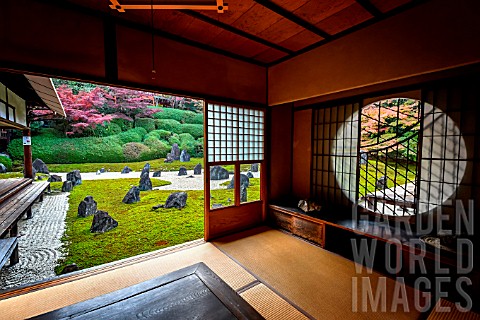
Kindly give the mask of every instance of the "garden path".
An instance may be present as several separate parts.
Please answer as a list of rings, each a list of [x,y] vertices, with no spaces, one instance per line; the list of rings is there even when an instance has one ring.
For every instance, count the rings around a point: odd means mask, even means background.
[[[69,193],[59,193],[54,195],[45,195],[43,202],[37,203],[32,207],[33,218],[29,219],[23,219],[19,221],[19,248],[20,258],[19,263],[11,267],[5,267],[0,270],[0,289],[6,289],[23,285],[30,283],[47,279],[56,276],[54,269],[59,258],[63,257],[61,237],[63,236],[65,228],[65,219],[68,208],[68,197]]]
[[[154,188],[160,190],[204,190],[204,180],[203,169],[201,175],[193,175],[193,170],[187,170],[187,176],[178,176],[178,172],[173,171],[171,172],[162,172],[160,179],[172,182],[168,185]],[[81,173],[82,179],[85,180],[111,179],[130,178],[140,178],[140,172],[131,172],[127,174],[122,174],[118,172],[106,172],[98,175],[96,172],[88,172],[86,173]],[[221,185],[222,183],[231,179],[221,180],[211,181],[211,189],[223,189],[226,187]],[[66,173],[53,173],[62,176],[63,182],[66,178]],[[254,178],[259,178],[260,174],[259,172],[253,172]],[[152,177],[153,173],[149,172],[152,179],[157,179]],[[189,176],[193,176],[193,178],[189,178]]]

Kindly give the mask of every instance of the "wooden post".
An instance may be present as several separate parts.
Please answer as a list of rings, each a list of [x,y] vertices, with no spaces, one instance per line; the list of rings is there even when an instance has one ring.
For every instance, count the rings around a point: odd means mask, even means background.
[[[33,173],[32,160],[31,139],[31,134],[30,129],[24,129],[23,131],[24,143],[24,177],[27,178],[33,179],[34,177]],[[27,139],[29,143],[25,143],[25,139]]]

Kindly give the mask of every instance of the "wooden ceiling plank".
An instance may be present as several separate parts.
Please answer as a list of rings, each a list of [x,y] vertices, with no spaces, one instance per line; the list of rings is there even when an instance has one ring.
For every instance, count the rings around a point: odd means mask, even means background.
[[[394,9],[401,6],[411,2],[413,0],[370,0],[371,3],[376,7],[383,13],[385,13]]]
[[[320,21],[325,19],[337,13],[355,3],[355,0],[310,0],[299,8],[291,12],[300,18],[314,25]]]
[[[312,45],[320,42],[325,39],[309,31],[304,29],[303,31],[285,40],[280,44],[294,51],[297,51],[305,48]]]
[[[355,2],[354,4],[332,16],[319,22],[317,26],[324,29],[328,32],[333,35],[355,27],[356,26],[361,23],[374,18],[371,14],[360,5]]]
[[[374,6],[370,0],[356,0],[356,2],[362,6],[365,9],[374,17],[378,17],[382,15],[382,12],[375,6]]]
[[[274,43],[266,40],[260,37],[256,36],[244,31],[231,26],[231,25],[227,24],[203,15],[197,12],[189,10],[187,10],[182,12],[194,18],[205,22],[220,28],[248,39],[264,45],[268,47],[273,48],[277,50],[282,51],[288,54],[294,53],[290,50]]]
[[[287,10],[268,0],[254,0],[259,4],[267,8],[289,20],[316,34],[323,38],[328,39],[331,35],[326,32],[304,20]]]

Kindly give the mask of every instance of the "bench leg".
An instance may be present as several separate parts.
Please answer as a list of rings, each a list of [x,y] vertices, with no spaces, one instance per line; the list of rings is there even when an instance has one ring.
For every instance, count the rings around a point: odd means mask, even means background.
[[[32,209],[30,208],[28,208],[27,213],[27,219],[31,219],[32,217]]]
[[[18,263],[19,261],[19,255],[18,248],[18,244],[17,244],[14,249],[11,256],[10,257],[10,262],[9,266],[12,266]]]
[[[40,195],[39,202],[43,202],[44,193],[43,195],[43,193]]]
[[[16,222],[10,229],[10,237],[17,237],[18,233],[18,226]]]

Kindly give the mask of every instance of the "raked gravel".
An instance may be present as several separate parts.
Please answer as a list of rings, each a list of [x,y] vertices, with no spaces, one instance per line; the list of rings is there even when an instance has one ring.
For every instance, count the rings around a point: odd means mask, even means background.
[[[5,267],[0,270],[0,289],[6,289],[48,279],[56,276],[54,270],[57,260],[63,257],[61,237],[63,236],[65,228],[65,219],[68,208],[68,197],[69,193],[60,193],[53,195],[45,195],[43,202],[35,203],[32,208],[33,217],[29,219],[22,218],[18,223],[19,233],[19,263],[11,267]]]

